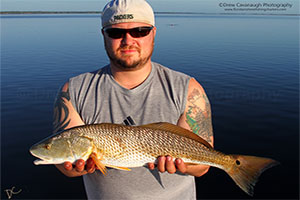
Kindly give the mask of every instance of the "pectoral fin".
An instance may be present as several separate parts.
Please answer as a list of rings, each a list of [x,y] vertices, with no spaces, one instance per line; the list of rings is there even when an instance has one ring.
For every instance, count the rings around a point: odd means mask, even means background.
[[[95,154],[97,153],[92,153],[90,156],[95,163],[95,164],[101,172],[102,172],[105,176],[107,172],[106,167],[101,161],[101,159],[98,159],[97,155]]]

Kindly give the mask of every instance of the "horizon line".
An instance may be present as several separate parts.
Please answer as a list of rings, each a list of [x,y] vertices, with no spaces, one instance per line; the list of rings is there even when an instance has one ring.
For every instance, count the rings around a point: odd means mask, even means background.
[[[272,13],[236,13],[232,12],[222,13],[215,13],[195,12],[180,12],[174,11],[176,12],[153,12],[156,14],[178,14],[183,15],[181,14],[196,15],[253,15],[272,16],[300,16],[300,14],[292,14],[286,13],[288,14],[278,13],[280,14]],[[4,14],[2,15],[9,14],[100,14],[103,12],[101,11],[0,11],[0,14]]]

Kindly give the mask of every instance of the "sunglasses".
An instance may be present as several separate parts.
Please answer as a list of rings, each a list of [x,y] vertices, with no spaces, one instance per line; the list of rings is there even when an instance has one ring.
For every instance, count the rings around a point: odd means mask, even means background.
[[[117,39],[124,38],[124,36],[128,33],[134,38],[139,38],[147,36],[151,31],[154,27],[153,26],[149,27],[150,26],[145,26],[143,27],[138,27],[130,29],[112,28],[103,28],[103,30],[110,38]]]

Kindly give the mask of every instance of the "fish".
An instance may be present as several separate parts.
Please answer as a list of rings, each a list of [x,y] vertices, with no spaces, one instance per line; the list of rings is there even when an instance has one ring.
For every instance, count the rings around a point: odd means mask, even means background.
[[[279,164],[278,161],[268,158],[254,156],[233,154],[226,154],[216,150],[204,139],[192,132],[179,126],[164,122],[155,123],[138,126],[130,126],[108,123],[85,125],[75,127],[56,133],[32,146],[29,151],[34,156],[39,158],[33,162],[35,165],[46,164],[61,164],[67,161],[74,163],[79,159],[86,160],[91,157],[99,170],[105,175],[107,172],[107,167],[123,170],[130,171],[130,168],[146,166],[149,163],[157,163],[158,156],[171,156],[174,158],[181,158],[187,165],[196,165],[200,164],[218,168],[224,170],[242,190],[252,197],[254,193],[254,187],[261,173],[270,168]]]

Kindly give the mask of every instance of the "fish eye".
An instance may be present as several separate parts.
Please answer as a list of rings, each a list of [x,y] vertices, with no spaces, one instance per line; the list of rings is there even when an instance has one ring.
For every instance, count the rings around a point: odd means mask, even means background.
[[[236,160],[236,164],[239,165],[241,164],[239,160]]]
[[[51,148],[51,145],[49,144],[45,144],[44,148],[48,150],[52,149]]]

